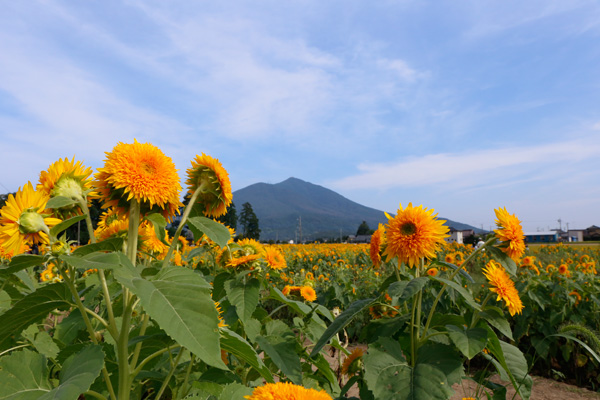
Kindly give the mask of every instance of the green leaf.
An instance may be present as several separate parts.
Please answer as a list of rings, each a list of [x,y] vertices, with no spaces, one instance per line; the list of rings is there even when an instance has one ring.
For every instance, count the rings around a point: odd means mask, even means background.
[[[46,358],[40,354],[26,349],[13,352],[0,358],[0,399],[5,400],[36,400],[51,390],[51,386],[47,378],[48,374],[48,370]]]
[[[178,267],[170,267],[164,268],[150,281],[140,277],[136,270],[129,266],[114,270],[116,279],[137,295],[144,309],[158,324],[165,332],[180,344],[188,349],[209,365],[223,369],[227,369],[220,356],[218,321],[218,313],[210,294],[211,286],[198,274],[189,269]]]
[[[203,233],[204,234],[219,246],[223,248],[226,246],[231,237],[228,228],[220,223],[208,218],[200,216],[195,216],[188,219],[187,222],[194,235],[195,240],[199,240]]]
[[[496,247],[492,246],[486,246],[486,249],[489,250],[494,259],[496,259],[506,270],[511,276],[515,277],[517,270],[517,266],[515,262],[505,253],[500,249]]]
[[[71,356],[65,361],[60,374],[60,385],[39,398],[39,400],[47,400],[76,399],[81,394],[87,391],[99,375],[104,365],[104,353],[100,345],[88,345],[82,350]]]
[[[50,198],[46,204],[46,208],[53,209],[55,209],[70,206],[76,204],[78,204],[77,200],[75,200],[71,198],[63,196],[56,196],[51,198]]]
[[[369,298],[367,299],[359,300],[350,305],[343,313],[339,315],[327,329],[315,345],[309,357],[315,357],[330,340],[333,337],[340,331],[346,327],[356,315],[360,314],[363,310],[371,306],[376,300],[375,298]]]
[[[302,302],[297,301],[288,299],[278,288],[272,287],[270,293],[270,298],[275,299],[287,305],[299,314],[305,316],[311,312],[311,307],[306,304]]]
[[[429,277],[432,279],[438,281],[447,285],[458,292],[465,300],[470,306],[477,310],[481,310],[481,306],[474,300],[470,292],[463,287],[459,284],[453,281],[438,277]]]
[[[84,270],[91,269],[113,269],[119,267],[122,259],[118,253],[110,252],[112,253],[95,252],[97,253],[91,253],[81,257],[66,254],[60,256],[59,259],[75,268]]]
[[[504,315],[504,312],[500,308],[493,306],[487,306],[479,313],[479,317],[484,319],[488,322],[500,332],[511,340],[513,340],[512,332],[509,324]]]
[[[459,267],[454,264],[439,260],[433,260],[431,263],[432,266],[436,264],[438,265],[445,266],[452,269],[456,270],[456,269],[460,268],[459,273],[473,284],[475,282],[473,278],[470,275],[464,268],[463,266]]]
[[[156,235],[161,241],[165,241],[165,230],[167,222],[163,215],[159,213],[153,213],[145,217],[146,220],[150,221],[153,225]]]
[[[238,383],[232,383],[225,386],[219,398],[221,400],[244,400],[247,398],[244,396],[250,396],[253,392],[254,389],[245,386]]]
[[[414,369],[409,365],[404,357],[400,344],[390,338],[381,337],[377,342],[370,345],[367,353],[363,358],[365,369],[365,379],[369,388],[377,399],[396,400],[447,400],[452,394],[451,385],[459,381],[464,373],[460,357],[448,346],[434,343],[425,345],[420,348]]]
[[[0,290],[0,313],[2,313],[10,308],[12,300],[10,296],[6,291],[2,290]]]
[[[245,324],[246,321],[250,320],[259,302],[259,292],[260,284],[258,280],[254,278],[249,280],[245,283],[240,281],[230,280],[225,283],[225,287],[228,297],[230,303],[235,306],[239,319]]]
[[[56,358],[60,350],[59,348],[50,336],[46,331],[41,331],[36,334],[33,344],[37,351],[41,354],[47,357],[52,359]]]
[[[389,286],[388,291],[389,294],[392,299],[392,305],[396,305],[401,304],[414,296],[424,288],[429,282],[429,277],[420,277],[407,281],[399,281],[395,282]]]
[[[485,348],[487,341],[487,330],[480,328],[465,329],[462,327],[458,327],[454,325],[449,325],[447,326],[449,337],[455,345],[469,360],[471,359]]]
[[[588,351],[593,358],[595,358],[598,363],[600,363],[600,355],[593,350],[590,346],[581,340],[571,335],[566,334],[562,333],[558,333],[558,334],[549,335],[549,337],[553,336],[566,338],[566,339],[574,341],[581,345],[584,349]]]
[[[38,289],[17,302],[8,310],[0,316],[0,343],[2,343],[14,335],[19,335],[21,331],[30,325],[43,319],[52,311],[59,309],[63,310],[68,309],[72,298],[70,292],[64,283],[56,283],[43,286]]]
[[[54,226],[50,229],[50,235],[53,237],[57,237],[59,233],[65,230],[74,224],[84,219],[85,219],[85,215],[81,215],[70,218],[69,220],[65,220]]]
[[[274,382],[273,376],[269,370],[265,365],[252,346],[244,339],[236,333],[226,328],[221,328],[221,348],[226,351],[234,355],[239,359],[246,362],[259,372],[264,379],[268,382]]]
[[[494,332],[488,328],[488,342],[487,347],[490,352],[495,358],[489,357],[485,357],[492,361],[499,373],[502,379],[509,380],[515,389],[521,396],[525,400],[529,399],[532,384],[532,380],[528,373],[528,367],[527,362],[521,351],[515,346],[499,340]]]
[[[112,238],[96,243],[86,245],[79,247],[73,251],[72,255],[75,256],[82,257],[94,252],[103,251],[123,251],[123,238],[115,237],[117,238]]]
[[[286,340],[285,338],[274,336],[257,336],[256,341],[260,347],[264,351],[287,378],[297,385],[302,385],[302,374],[300,358],[295,347],[295,341]]]
[[[29,254],[23,254],[12,257],[10,262],[6,268],[0,268],[0,273],[4,275],[7,274],[12,274],[25,269],[29,267],[43,264],[44,260],[44,256]]]

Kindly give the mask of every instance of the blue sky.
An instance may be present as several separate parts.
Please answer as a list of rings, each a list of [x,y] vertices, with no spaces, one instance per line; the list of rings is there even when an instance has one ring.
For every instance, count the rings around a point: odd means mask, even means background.
[[[14,191],[28,181],[37,182],[40,172],[59,158],[73,157],[96,169],[102,165],[105,153],[119,142],[151,142],[172,158],[183,177],[194,156],[203,152],[219,159],[229,173],[234,191],[257,182],[277,183],[291,176],[330,188],[358,203],[392,213],[410,202],[434,209],[441,216],[487,229],[494,224],[494,208],[505,207],[520,218],[526,231],[558,227],[558,219],[576,229],[600,224],[600,5],[595,1],[344,1],[120,1],[1,1],[0,24],[0,193]]]

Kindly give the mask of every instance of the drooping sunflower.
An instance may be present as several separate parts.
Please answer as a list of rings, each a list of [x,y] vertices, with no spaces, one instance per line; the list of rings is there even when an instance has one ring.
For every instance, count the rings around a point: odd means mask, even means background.
[[[50,165],[47,171],[41,171],[37,190],[51,198],[57,196],[61,196],[69,198],[78,202],[85,201],[92,188],[92,178],[91,180],[92,169],[84,166],[81,161],[75,162],[74,156],[71,161],[67,158],[59,160]],[[81,213],[78,203],[55,210],[66,217]]]
[[[222,166],[218,159],[215,159],[202,153],[202,156],[197,156],[192,162],[192,167],[186,171],[188,177],[187,182],[189,195],[193,194],[200,187],[201,191],[196,202],[203,206],[205,215],[211,217],[218,217],[227,213],[227,207],[232,203],[232,191],[228,173]]]
[[[263,386],[257,387],[250,396],[245,396],[245,399],[252,400],[332,400],[332,397],[328,393],[323,390],[318,391],[314,389],[308,389],[301,386],[290,383],[276,382],[278,383],[268,383]]]
[[[181,188],[179,177],[171,158],[165,156],[161,150],[149,143],[139,143],[136,139],[132,145],[120,142],[111,151],[106,153],[107,157],[103,168],[99,168],[93,184],[97,191],[100,198],[104,200],[104,207],[112,207],[120,214],[126,214],[129,209],[129,202],[132,198],[139,202],[142,215],[154,212],[160,212],[165,218],[170,219],[179,212],[179,208],[183,205],[179,199]]]
[[[525,252],[524,236],[520,221],[513,213],[513,215],[509,214],[505,208],[499,208],[494,210],[497,218],[496,221],[496,225],[500,229],[494,230],[497,238],[501,242],[499,246],[502,251],[506,253],[509,257],[515,261],[518,261]]]
[[[264,257],[266,261],[270,268],[277,270],[283,269],[287,267],[285,258],[281,252],[277,248],[271,247],[267,247],[264,251]]]
[[[0,211],[0,242],[6,251],[14,255],[18,255],[24,244],[31,245],[39,243],[45,245],[49,244],[49,229],[61,222],[61,220],[50,216],[51,212],[45,213],[45,208],[49,197],[38,191],[34,190],[30,181],[22,189],[20,188],[14,196],[10,194],[4,206]]]
[[[398,262],[404,262],[411,267],[418,264],[421,258],[435,258],[435,254],[445,243],[444,238],[448,236],[449,228],[443,224],[447,221],[437,219],[437,214],[433,215],[434,209],[426,210],[422,205],[414,208],[410,202],[407,208],[403,208],[401,204],[396,215],[394,218],[388,216],[389,220],[386,226],[386,238],[387,246],[383,254],[388,261],[394,257],[398,257]]]
[[[371,237],[370,246],[370,250],[369,254],[374,267],[377,268],[381,265],[381,255],[382,247],[385,242],[385,227],[383,224],[379,224],[377,229]]]
[[[497,294],[497,301],[502,300],[506,303],[510,313],[513,317],[517,312],[519,315],[524,307],[519,296],[519,294],[512,281],[502,266],[497,262],[493,260],[490,260],[482,271],[488,280],[491,286],[490,291]]]
[[[359,370],[358,362],[362,357],[364,355],[364,351],[360,348],[355,348],[351,353],[351,354],[347,356],[342,365],[341,372],[344,375],[351,375],[355,373]]]

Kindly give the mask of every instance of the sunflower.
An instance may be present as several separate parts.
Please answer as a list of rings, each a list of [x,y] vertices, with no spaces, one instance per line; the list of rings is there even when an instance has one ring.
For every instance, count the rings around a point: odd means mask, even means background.
[[[370,246],[370,252],[369,254],[372,261],[374,267],[377,268],[381,265],[381,254],[382,246],[385,242],[385,225],[379,224],[378,228],[371,237]]]
[[[62,196],[80,202],[85,201],[92,188],[92,180],[90,177],[92,173],[92,169],[82,165],[81,161],[74,162],[74,156],[71,161],[67,158],[59,160],[50,165],[47,171],[41,171],[37,190],[51,198],[57,196]],[[74,204],[56,209],[60,214],[66,217],[82,213],[78,204]]]
[[[444,261],[448,263],[454,264],[456,259],[454,254],[450,253],[449,253],[444,256]]]
[[[575,290],[574,290],[569,293],[570,296],[574,296],[575,298],[575,306],[577,306],[581,300],[582,298],[582,296]]]
[[[99,197],[104,200],[104,207],[112,207],[120,214],[126,214],[129,209],[129,201],[133,199],[139,202],[142,216],[153,212],[160,212],[165,218],[169,219],[179,212],[179,207],[183,206],[179,199],[181,188],[177,171],[171,159],[163,154],[161,150],[149,143],[139,143],[135,139],[133,144],[118,143],[111,152],[106,153],[107,157],[104,165],[95,176],[94,186],[97,190]]]
[[[427,273],[428,275],[433,277],[437,276],[438,272],[439,272],[437,268],[429,268],[427,271]]]
[[[520,314],[524,307],[519,296],[519,294],[515,287],[513,282],[509,277],[503,267],[497,262],[493,260],[490,260],[482,271],[492,286],[489,291],[498,294],[497,301],[501,299],[506,303],[512,317],[516,313]]]
[[[535,257],[533,256],[528,256],[524,257],[521,263],[522,268],[523,267],[528,266],[533,266],[535,262]]]
[[[301,386],[290,383],[276,382],[278,383],[268,383],[263,386],[257,387],[250,396],[246,396],[243,398],[250,400],[328,400],[332,400],[332,397],[323,390],[308,389]]]
[[[41,192],[36,192],[29,181],[22,189],[20,188],[14,196],[10,194],[4,206],[0,211],[0,241],[6,252],[16,256],[22,248],[24,244],[31,245],[38,243],[45,244],[49,244],[49,228],[61,222],[61,220],[56,218],[50,217],[50,213],[44,214],[46,204],[49,198]]]
[[[499,247],[514,261],[518,261],[525,251],[524,236],[520,221],[514,214],[512,215],[507,212],[505,208],[494,210],[497,218],[496,223],[499,229],[494,230],[496,236],[501,243]]]
[[[277,249],[273,247],[269,247],[264,249],[264,257],[266,261],[270,268],[277,270],[283,269],[287,267],[286,261],[282,253]]]
[[[246,255],[254,254],[258,255],[264,252],[264,248],[262,244],[259,242],[253,239],[246,239],[238,240],[237,244],[242,248],[242,252]]]
[[[447,221],[436,219],[437,214],[433,215],[434,210],[428,210],[420,206],[414,208],[410,202],[406,210],[400,205],[396,216],[392,218],[388,216],[389,220],[386,226],[386,236],[387,246],[383,254],[388,261],[394,257],[398,257],[398,262],[405,262],[411,267],[417,264],[422,257],[435,258],[435,254],[444,244],[444,238],[448,236],[449,228],[443,224]]]
[[[317,299],[317,296],[315,290],[310,286],[302,286],[300,290],[301,295],[306,301],[313,302]]]
[[[344,375],[348,375],[356,373],[360,368],[358,360],[362,357],[364,353],[362,349],[357,348],[352,351],[350,355],[347,356],[342,365],[341,372]]]
[[[188,178],[185,183],[189,186],[188,192],[191,196],[198,188],[201,188],[197,203],[202,205],[206,216],[218,217],[227,213],[227,208],[232,202],[232,192],[229,177],[227,172],[218,160],[202,153],[202,156],[197,156],[192,162],[192,167],[186,171]]]
[[[564,275],[568,277],[570,276],[570,272],[567,264],[561,264],[558,268],[558,272],[562,275]]]

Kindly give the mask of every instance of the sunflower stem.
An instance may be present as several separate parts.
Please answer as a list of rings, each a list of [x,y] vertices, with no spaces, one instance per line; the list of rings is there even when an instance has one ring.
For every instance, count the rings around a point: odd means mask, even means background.
[[[94,329],[88,316],[87,309],[81,300],[81,299],[74,284],[74,280],[70,274],[62,268],[63,264],[62,261],[57,260],[57,267],[69,289],[72,295],[76,305],[79,310],[91,340],[93,344],[98,344]],[[110,380],[110,376],[105,366],[102,369],[103,377],[106,383],[111,399],[116,400],[115,393]]]
[[[161,397],[175,371],[181,357],[185,350],[182,346],[179,351],[178,355],[174,361],[169,372],[155,398],[157,400],[159,400]]]
[[[189,202],[185,209],[181,219],[178,227],[172,239],[171,244],[165,257],[163,261],[162,267],[165,268],[169,263],[181,232],[186,223],[190,213],[198,197],[204,190],[204,186],[200,185],[194,192],[191,197]]]
[[[452,281],[462,268],[467,265],[470,260],[479,252],[484,251],[482,250],[497,239],[493,236],[487,240],[484,245],[480,247],[471,253],[463,262],[460,266],[456,268],[450,276],[448,280]],[[423,336],[425,336],[429,327],[435,311],[436,307],[447,287],[447,284],[444,283],[435,299],[427,319],[423,332]]]

